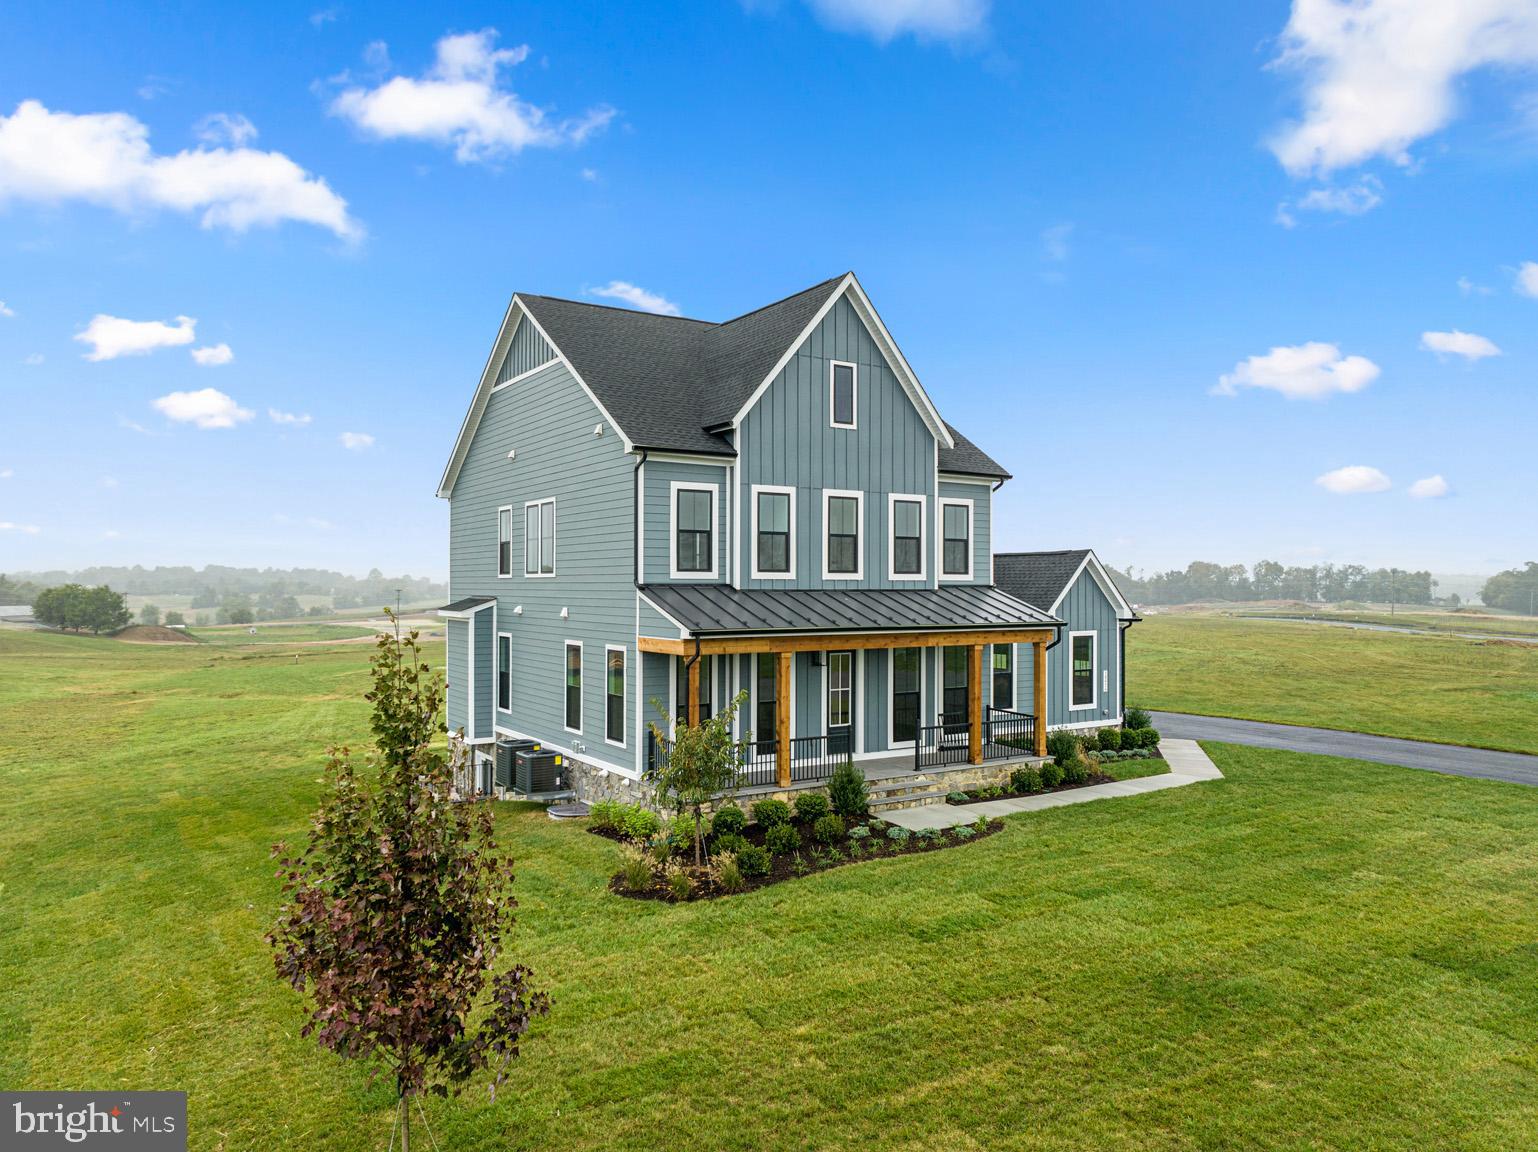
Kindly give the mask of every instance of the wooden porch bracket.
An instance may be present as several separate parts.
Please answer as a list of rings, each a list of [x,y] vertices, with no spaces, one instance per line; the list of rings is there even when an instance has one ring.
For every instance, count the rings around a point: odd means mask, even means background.
[[[974,643],[969,649],[968,704],[969,728],[969,761],[974,765],[983,764],[982,689],[983,659],[983,645]]]
[[[792,652],[780,650],[777,654],[776,714],[777,739],[776,744],[777,785],[782,788],[788,788],[791,783],[791,674]]]
[[[1045,641],[1038,640],[1033,643],[1033,706],[1035,715],[1033,721],[1035,752],[1036,757],[1046,757],[1047,727],[1047,646]]]

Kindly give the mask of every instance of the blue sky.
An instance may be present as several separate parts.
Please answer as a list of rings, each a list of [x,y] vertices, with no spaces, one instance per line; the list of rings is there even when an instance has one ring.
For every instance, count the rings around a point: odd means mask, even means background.
[[[1094,545],[1111,564],[1161,568],[1194,559],[1368,562],[1486,573],[1533,557],[1538,341],[1538,0],[1285,4],[1083,4],[1030,12],[977,0],[725,0],[719,3],[406,6],[274,5],[263,11],[56,4],[7,5],[0,31],[0,571],[110,563],[224,563],[447,572],[446,505],[432,494],[509,295],[517,289],[593,300],[618,281],[686,314],[722,320],[852,267],[944,414],[1016,473],[998,496],[1000,549]]]

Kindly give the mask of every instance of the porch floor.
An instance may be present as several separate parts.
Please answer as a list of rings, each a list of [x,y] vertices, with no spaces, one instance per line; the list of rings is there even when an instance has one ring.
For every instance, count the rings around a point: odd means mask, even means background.
[[[881,784],[905,778],[925,777],[938,781],[951,771],[971,770],[977,767],[968,762],[926,766],[922,769],[916,769],[914,753],[908,750],[855,761],[868,783]],[[780,792],[810,790],[825,787],[828,781],[824,778],[804,781],[795,781],[783,788],[775,783],[747,785],[737,789],[736,794],[740,797],[759,797]],[[999,757],[986,760],[984,766],[1012,769],[1024,765],[1039,765],[1045,760],[1023,752],[1015,756]]]

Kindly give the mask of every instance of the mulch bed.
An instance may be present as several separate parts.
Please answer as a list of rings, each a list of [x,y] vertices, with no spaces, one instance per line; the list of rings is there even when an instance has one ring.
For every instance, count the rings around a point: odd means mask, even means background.
[[[944,830],[938,838],[932,839],[914,833],[904,842],[887,839],[885,828],[862,840],[845,839],[834,846],[839,852],[838,859],[812,840],[809,826],[793,824],[803,840],[799,853],[771,857],[770,873],[759,877],[744,877],[744,887],[729,892],[716,887],[705,869],[695,870],[692,861],[692,849],[677,857],[695,881],[694,891],[684,902],[735,895],[842,866],[873,860],[927,853],[976,842],[1003,831],[1004,821],[994,818],[982,832],[968,824],[974,833],[969,837],[957,837],[954,829]],[[608,887],[612,893],[629,898],[679,902],[660,876],[655,876],[650,887],[636,890],[626,887],[622,870],[611,877]],[[634,844],[615,829],[588,828],[589,833],[625,844]],[[751,823],[742,834],[749,843],[762,846],[765,838],[764,830]],[[853,844],[862,844],[858,857],[850,854]],[[880,821],[879,815],[867,821]]]
[[[1064,784],[1048,789],[1040,789],[1030,792],[1018,791],[1010,788],[985,796],[975,790],[965,792],[966,800],[953,800],[948,794],[946,802],[953,806],[964,806],[970,804],[1064,792],[1094,785],[1116,782],[1116,778],[1102,773],[1092,772],[1083,784]],[[1154,749],[1154,755],[1140,759],[1163,761],[1162,754]],[[1117,761],[1123,764],[1130,761]]]

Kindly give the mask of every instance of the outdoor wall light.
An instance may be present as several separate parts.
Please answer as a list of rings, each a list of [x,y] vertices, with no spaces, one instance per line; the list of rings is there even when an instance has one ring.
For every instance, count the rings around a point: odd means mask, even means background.
[[[569,610],[567,607],[563,606],[560,611],[560,618],[564,620],[569,618]]]
[[[603,432],[603,426],[601,422],[595,426],[593,434],[595,436],[602,436]]]
[[[510,449],[507,454],[506,458],[510,461],[514,460],[515,456],[516,449]]]
[[[521,616],[523,613],[523,607],[521,604],[514,607],[511,613],[516,616]]]

